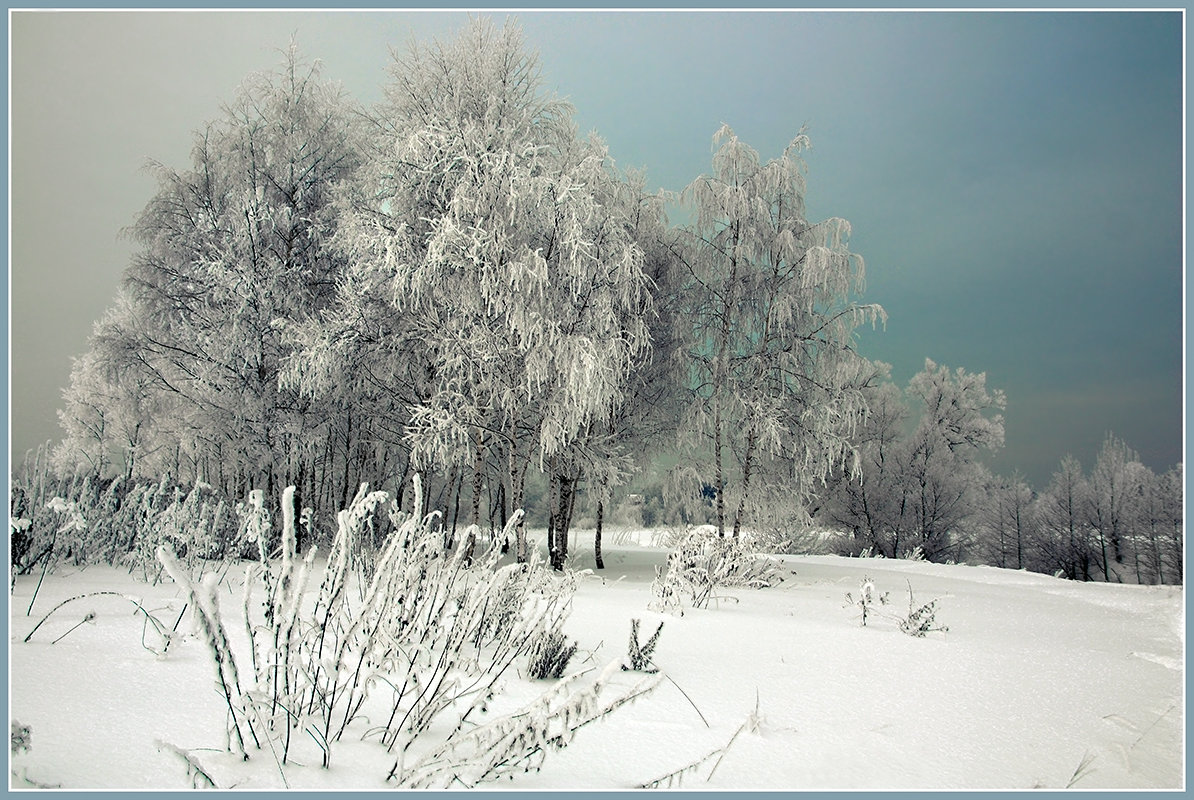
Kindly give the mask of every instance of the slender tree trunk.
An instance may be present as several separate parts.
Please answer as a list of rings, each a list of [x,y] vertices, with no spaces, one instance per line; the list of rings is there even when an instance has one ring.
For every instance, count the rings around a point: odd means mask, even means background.
[[[1016,536],[1017,558],[1017,569],[1023,569],[1023,523],[1019,507],[1017,507],[1016,516]],[[1017,499],[1017,503],[1021,502]]]
[[[466,560],[471,562],[476,543],[477,535],[480,525],[481,494],[483,489],[484,465],[484,450],[481,429],[477,428],[474,435],[474,457],[471,500],[472,504],[470,523],[464,547]]]
[[[523,508],[525,493],[525,477],[527,466],[520,457],[516,426],[512,423],[510,449],[508,463],[508,470],[510,478],[510,497],[511,513]],[[515,527],[515,558],[518,563],[525,563],[528,557],[525,513],[519,520]]]
[[[1150,537],[1153,553],[1153,558],[1158,579],[1158,583],[1164,584],[1164,572],[1161,554],[1158,544],[1158,539],[1156,529],[1156,523],[1155,518],[1150,520]]]
[[[723,537],[725,529],[724,489],[725,485],[723,467],[722,442],[722,421],[719,401],[715,409],[714,455],[715,461],[715,507],[719,537]]]
[[[346,417],[344,440],[344,469],[341,490],[339,509],[346,509],[349,501],[350,465],[351,459],[352,417],[351,407],[349,408]]]
[[[597,502],[596,513],[596,528],[594,542],[595,565],[597,569],[604,569],[602,550],[602,537],[603,525],[604,505],[603,500],[599,498]]]
[[[570,475],[556,475],[556,483],[558,487],[556,491],[557,501],[554,514],[555,518],[552,523],[552,529],[549,535],[554,543],[552,550],[552,568],[558,571],[563,570],[567,556],[568,548],[568,535],[572,513],[574,509],[577,479]]]
[[[471,499],[472,504],[470,521],[472,525],[479,526],[480,522],[481,492],[483,488],[484,466],[484,453],[481,430],[479,428],[474,430],[474,456]]]
[[[463,470],[457,470],[454,476],[455,485],[451,489],[454,500],[452,524],[447,544],[446,545],[447,549],[455,548],[457,527],[460,508],[460,500],[463,489]]]
[[[497,508],[498,518],[496,528],[499,531],[504,532],[508,523],[508,512],[507,503],[508,494],[506,488],[506,481],[502,480],[499,484],[497,504]],[[501,546],[503,556],[509,552],[509,543],[504,537]]]
[[[560,494],[559,482],[554,467],[555,460],[553,457],[549,474],[548,501],[548,521],[547,540],[549,555],[549,561],[553,568],[556,569],[557,559],[556,555],[557,541],[555,531],[559,516]]]
[[[562,505],[562,518],[561,523],[557,525],[557,555],[559,559],[559,569],[563,569],[567,558],[569,546],[568,538],[577,494],[577,479],[570,476],[562,480],[563,498],[567,500]]]
[[[738,506],[735,514],[733,528],[733,538],[738,539],[740,531],[741,523],[745,510],[747,497],[753,469],[753,456],[757,438],[753,428],[748,434],[746,451],[743,466],[742,486]]]
[[[1109,582],[1109,567],[1107,555],[1107,544],[1106,537],[1101,527],[1099,531],[1102,564],[1104,577],[1105,582]]]

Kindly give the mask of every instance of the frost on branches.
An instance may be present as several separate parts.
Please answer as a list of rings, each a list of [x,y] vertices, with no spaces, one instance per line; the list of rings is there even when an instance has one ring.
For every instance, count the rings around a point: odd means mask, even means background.
[[[867,410],[860,391],[868,373],[866,362],[854,351],[854,329],[863,322],[878,323],[886,318],[878,305],[857,305],[850,299],[864,287],[864,261],[848,247],[850,224],[841,218],[812,223],[805,218],[805,166],[799,154],[810,144],[802,131],[777,159],[764,162],[725,125],[714,135],[713,173],[692,181],[681,198],[694,213],[695,223],[684,229],[680,254],[689,276],[682,304],[679,336],[692,372],[692,387],[681,424],[681,442],[698,462],[708,452],[713,463],[702,463],[701,481],[712,479],[715,520],[719,533],[731,526],[735,536],[760,502],[754,490],[771,472],[784,475],[789,493],[803,494],[832,470],[853,461],[850,437]],[[726,508],[731,495],[737,508]]]

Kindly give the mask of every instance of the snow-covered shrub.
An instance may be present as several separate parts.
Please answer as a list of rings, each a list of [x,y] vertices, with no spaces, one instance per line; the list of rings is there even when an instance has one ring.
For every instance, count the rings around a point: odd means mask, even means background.
[[[238,521],[237,543],[243,548],[263,560],[269,557],[270,549],[269,535],[271,524],[270,512],[265,508],[264,491],[256,488],[250,492],[247,499],[237,504],[235,511]],[[247,551],[242,555],[250,555]]]
[[[691,529],[675,546],[669,554],[665,569],[658,573],[652,587],[653,599],[650,606],[655,611],[674,612],[685,597],[693,608],[704,608],[716,596],[715,591],[721,587],[744,587],[761,588],[773,586],[782,580],[778,563],[775,559],[755,551],[744,539],[732,537],[719,537],[715,529],[705,526]]]
[[[856,607],[860,610],[861,626],[866,627],[868,617],[874,613],[876,606],[886,605],[889,601],[888,593],[878,593],[873,580],[864,576],[860,583],[857,598],[851,593],[846,593],[847,604]]]
[[[68,488],[50,474],[45,446],[39,448],[32,459],[27,455],[22,467],[14,467],[10,475],[10,532],[11,582],[15,584],[16,576],[30,573],[43,559],[51,558],[58,525],[57,514],[48,508],[48,501],[55,496],[70,495]]]
[[[527,658],[528,675],[534,679],[558,679],[563,677],[569,662],[578,648],[576,641],[569,644],[564,634],[558,631],[547,631],[534,641]]]
[[[18,567],[26,561],[32,544],[32,537],[30,533],[32,522],[27,518],[10,516],[10,547],[11,561],[10,588],[14,586]]]
[[[670,564],[664,567],[655,566],[655,578],[651,585],[652,600],[647,604],[651,610],[663,613],[683,616],[683,594],[684,587],[680,571],[669,569]]]
[[[143,484],[135,488],[125,500],[127,510],[122,515],[127,521],[130,536],[124,547],[120,548],[120,555],[129,568],[130,573],[139,572],[144,579],[149,580],[152,573],[155,578],[160,574],[160,568],[153,568],[157,562],[157,550],[163,542],[162,529],[162,515],[171,502],[177,499],[166,480],[162,478],[161,482]]]
[[[174,556],[167,544],[161,544],[158,550],[159,560],[166,572],[185,591],[200,633],[212,656],[216,672],[217,683],[228,709],[228,747],[244,758],[248,758],[246,731],[257,747],[261,747],[262,738],[257,733],[258,724],[253,713],[254,700],[250,691],[241,685],[240,676],[227,633],[221,617],[214,575],[209,574],[198,587],[191,581]]]
[[[629,641],[627,660],[622,665],[622,670],[651,673],[659,671],[652,664],[651,658],[656,646],[664,624],[662,620],[654,633],[645,644],[639,645],[639,630],[640,620],[636,618],[631,620],[631,631]]]
[[[109,525],[116,531],[106,546],[110,551],[110,561],[121,560],[129,567],[131,573],[140,573],[145,580],[158,580],[161,571],[156,552],[161,545],[167,545],[184,567],[193,572],[201,569],[203,561],[239,556],[242,548],[236,543],[238,534],[228,521],[224,502],[215,497],[209,486],[198,483],[188,491],[163,481],[134,486],[110,518]],[[130,532],[122,538],[119,531],[123,529]]]
[[[19,762],[23,760],[22,756],[31,750],[31,728],[27,725],[23,725],[14,719],[11,723],[10,746],[10,775],[11,779],[10,788],[27,787],[42,789],[56,789],[60,786],[42,783],[33,779],[28,776],[28,766]]]
[[[909,608],[906,616],[878,611],[879,607],[888,605],[890,601],[888,592],[879,593],[873,580],[864,576],[860,583],[857,598],[851,593],[846,594],[847,604],[859,609],[862,626],[866,626],[868,618],[878,613],[889,619],[894,620],[901,631],[914,637],[923,638],[927,633],[935,631],[947,632],[948,628],[937,623],[935,616],[937,611],[937,599],[925,604],[919,604],[915,601],[910,581],[908,582]]]
[[[396,756],[390,778],[402,785],[437,786],[467,774],[475,781],[504,772],[552,746],[562,746],[575,728],[608,712],[596,704],[603,682],[584,687],[574,676],[535,708],[475,728],[513,665],[531,653],[544,636],[560,631],[579,579],[572,573],[556,576],[533,554],[531,563],[500,565],[502,536],[483,553],[445,552],[438,514],[404,513],[389,502],[390,533],[366,570],[356,538],[370,534],[369,518],[390,498],[363,485],[348,509],[341,512],[321,578],[313,582],[315,547],[300,560],[296,551],[292,488],[284,492],[280,559],[266,558],[249,570],[241,609],[249,642],[248,669],[237,669],[247,659],[232,652],[212,597],[199,592],[172,565],[164,548],[160,557],[191,595],[203,636],[213,657],[230,716],[230,750],[250,756],[254,750],[266,750],[282,767],[294,760],[330,766],[335,745],[344,735],[373,740]],[[476,762],[462,763],[454,759],[467,751]],[[518,511],[504,533],[508,536],[522,515]]]
[[[14,756],[22,752],[28,752],[31,748],[31,728],[27,725],[23,725],[18,721],[14,719],[11,722],[10,749],[10,754]]]
[[[58,516],[60,521],[56,531],[57,550],[72,560],[76,566],[85,563],[84,551],[86,547],[86,536],[89,525],[78,502],[57,496],[50,500],[47,507]]]
[[[785,487],[768,486],[766,492],[766,501],[759,504],[751,515],[749,527],[744,527],[740,534],[755,552],[773,554],[822,554],[830,552],[830,535],[814,526],[806,506]]]
[[[910,581],[908,585],[909,601],[909,614],[899,620],[899,627],[901,631],[917,638],[924,638],[927,633],[935,631],[948,632],[948,627],[937,623],[935,616],[937,612],[937,599],[933,599],[929,603],[918,605],[914,598]]]

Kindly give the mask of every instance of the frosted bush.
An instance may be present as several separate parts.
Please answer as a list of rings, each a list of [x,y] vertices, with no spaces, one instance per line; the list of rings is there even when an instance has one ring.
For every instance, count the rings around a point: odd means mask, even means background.
[[[627,658],[622,666],[622,670],[650,673],[659,671],[653,666],[652,657],[665,623],[661,621],[652,636],[642,645],[639,641],[639,633],[640,619],[631,619],[631,631],[629,641]]]
[[[292,487],[284,493],[280,559],[263,558],[247,575],[241,617],[250,643],[248,657],[232,652],[213,598],[189,587],[229,711],[229,748],[250,758],[260,749],[285,767],[292,759],[331,766],[336,745],[345,735],[374,741],[395,756],[389,779],[403,786],[445,786],[455,781],[475,782],[502,774],[569,740],[573,730],[618,706],[597,703],[603,685],[570,678],[539,701],[536,713],[519,712],[485,725],[484,719],[503,679],[521,659],[544,657],[544,640],[558,642],[578,580],[575,572],[556,577],[533,553],[531,562],[501,565],[501,543],[519,522],[521,511],[483,554],[444,551],[439,514],[401,513],[385,492],[370,492],[364,484],[348,508],[338,514],[338,526],[320,577],[314,574],[314,546],[301,560],[297,556]],[[367,567],[358,539],[370,535],[370,519],[386,505],[392,529]],[[546,659],[561,675],[575,644]],[[189,585],[163,547],[161,558],[181,585]],[[301,759],[293,751],[306,747]]]
[[[915,601],[910,581],[908,584],[908,593],[909,605],[907,615],[902,616],[886,612],[880,612],[880,608],[889,604],[889,592],[878,592],[873,579],[863,576],[856,596],[852,593],[846,593],[847,604],[858,609],[861,625],[865,627],[869,618],[880,615],[895,622],[900,631],[917,638],[922,638],[932,631],[946,632],[949,628],[936,622],[937,603],[936,599],[924,604],[919,604]]]
[[[899,620],[899,627],[901,631],[914,637],[922,638],[932,631],[948,632],[948,627],[940,624],[936,621],[937,605],[938,600],[934,599],[926,604],[917,604],[914,598],[910,581],[908,585],[909,603],[909,614]]]
[[[14,756],[22,752],[28,752],[31,748],[31,726],[23,725],[18,721],[14,719],[11,722],[10,749],[10,754]]]
[[[269,512],[265,507],[263,490],[255,489],[250,492],[246,500],[237,504],[235,513],[239,519],[237,541],[245,547],[254,550],[262,560],[269,556],[269,534],[271,521]]]
[[[579,646],[574,642],[569,644],[566,637],[559,631],[546,632],[533,642],[527,658],[528,675],[534,679],[558,679],[563,677],[569,662]]]
[[[761,588],[773,586],[782,580],[778,563],[775,559],[755,551],[743,538],[719,537],[714,529],[706,526],[690,529],[670,551],[664,570],[658,572],[652,587],[653,599],[650,606],[653,610],[676,614],[686,601],[694,608],[704,608],[717,597],[716,590],[722,587],[742,587]]]
[[[115,529],[106,546],[111,553],[110,561],[122,560],[133,573],[140,573],[145,580],[159,579],[161,569],[157,555],[158,548],[165,544],[185,568],[193,572],[200,570],[204,561],[237,555],[236,534],[227,519],[225,503],[213,497],[210,487],[198,483],[185,493],[183,487],[170,485],[164,480],[155,484],[144,484],[134,487],[112,513],[110,526]],[[122,540],[119,530],[129,531]]]

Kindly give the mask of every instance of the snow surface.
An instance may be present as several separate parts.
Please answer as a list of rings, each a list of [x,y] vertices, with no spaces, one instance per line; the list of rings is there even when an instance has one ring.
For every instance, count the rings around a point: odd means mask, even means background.
[[[581,730],[565,750],[549,754],[541,770],[480,787],[522,790],[624,790],[657,780],[733,742],[727,750],[682,777],[685,790],[819,790],[1184,788],[1184,602],[1181,588],[1074,583],[1037,574],[992,568],[825,556],[784,556],[785,581],[775,588],[722,590],[717,604],[676,617],[647,611],[654,570],[667,557],[654,536],[623,531],[605,538],[606,569],[583,580],[564,631],[580,645],[572,667],[601,666],[626,654],[631,618],[642,619],[642,639],[665,621],[654,659],[666,677],[651,694]],[[114,591],[137,597],[150,612],[172,624],[183,609],[182,593],[171,582],[151,586],[119,569],[64,569],[46,578],[28,615],[38,575],[21,577],[10,599],[10,717],[31,728],[32,748],[10,758],[11,788],[39,785],[92,789],[184,789],[192,786],[184,761],[158,741],[194,752],[223,789],[383,789],[392,760],[375,742],[341,741],[326,771],[310,748],[282,774],[267,752],[242,763],[222,753],[225,713],[205,644],[193,635],[177,640],[163,659],[142,647],[143,618],[127,599],[105,595],[71,603],[50,617],[27,644],[22,639],[58,601],[91,591]],[[950,628],[919,640],[901,633],[891,615],[906,610],[909,582],[919,604],[939,597],[937,620]],[[863,626],[845,598],[867,576],[892,600]],[[548,684],[509,674],[498,707],[512,708],[540,694]],[[238,614],[242,567],[232,567],[223,578],[225,615]],[[573,562],[579,569],[593,564],[588,534],[576,536]],[[626,672],[615,680],[627,689],[643,676]],[[91,610],[96,619],[70,631]],[[179,629],[190,630],[189,609]]]

